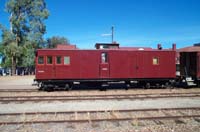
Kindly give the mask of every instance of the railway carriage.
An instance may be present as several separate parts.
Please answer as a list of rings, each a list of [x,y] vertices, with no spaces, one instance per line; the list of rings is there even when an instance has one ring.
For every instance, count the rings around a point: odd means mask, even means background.
[[[200,86],[200,44],[192,46],[188,47],[185,47],[178,50],[176,51],[179,53],[180,59],[179,57],[180,62],[179,64],[180,74],[184,79],[185,85],[190,86],[194,86],[198,85],[199,88]]]
[[[123,82],[128,85],[134,84],[138,86],[143,86],[147,87],[156,86],[163,86],[171,84],[175,80],[176,76],[176,66],[175,62],[176,54],[175,44],[172,49],[167,49],[163,50],[159,45],[157,49],[146,48],[128,47],[119,47],[119,44],[114,43],[110,44],[104,43],[98,43],[95,45],[96,49],[90,50],[86,50],[78,49],[72,46],[63,46],[53,49],[38,49],[36,53],[36,77],[35,81],[37,81],[41,89],[52,89],[56,87],[64,87],[69,90],[71,89],[74,84],[79,84],[83,83],[90,84],[101,85],[105,86],[112,82]]]

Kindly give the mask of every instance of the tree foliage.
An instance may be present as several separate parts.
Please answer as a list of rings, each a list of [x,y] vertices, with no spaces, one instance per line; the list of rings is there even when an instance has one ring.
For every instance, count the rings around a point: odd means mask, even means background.
[[[14,35],[15,34],[17,41],[18,39],[18,44],[23,44],[27,39],[37,44],[36,46],[40,46],[38,45],[43,42],[43,37],[42,39],[43,33],[44,35],[46,31],[46,27],[44,23],[44,20],[48,18],[49,14],[48,10],[46,9],[46,5],[44,1],[45,0],[9,0],[6,5],[6,11],[11,14],[10,15],[11,31]]]
[[[5,67],[12,67],[14,71],[14,66],[16,66],[17,61],[16,63],[17,57],[19,57],[21,54],[20,47],[17,46],[16,39],[15,35],[5,28],[5,27],[2,26],[0,27],[2,31],[2,39],[1,48],[1,52],[3,55],[3,62],[2,66]]]
[[[52,37],[47,39],[47,48],[54,48],[59,44],[70,44],[69,40],[66,38],[64,37],[54,36]]]
[[[34,53],[35,49],[40,47],[44,43],[43,36],[44,35],[46,31],[46,27],[44,23],[44,20],[48,18],[49,14],[49,12],[46,8],[46,4],[44,0],[8,0],[6,4],[6,10],[10,15],[9,22],[10,20],[10,30],[7,29],[1,25],[0,26],[0,27],[2,31],[2,37],[1,52],[3,55],[3,65],[6,67],[12,67],[12,72],[14,75],[16,66],[23,66],[30,67],[34,65]]]
[[[23,55],[21,60],[22,62],[21,61],[20,66],[25,67],[35,66],[34,65],[35,51],[35,50],[32,45],[32,44],[27,42],[22,48]]]

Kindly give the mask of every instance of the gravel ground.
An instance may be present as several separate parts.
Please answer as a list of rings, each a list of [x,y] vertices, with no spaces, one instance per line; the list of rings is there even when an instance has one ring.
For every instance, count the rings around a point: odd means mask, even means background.
[[[141,100],[105,100],[85,101],[75,101],[61,102],[57,101],[53,102],[43,102],[33,103],[29,102],[18,104],[14,103],[4,104],[0,104],[0,113],[13,112],[36,112],[51,111],[55,112],[60,111],[70,111],[91,110],[106,110],[127,109],[133,109],[154,108],[163,108],[190,107],[200,107],[200,98],[171,98],[166,99],[162,98],[163,99],[157,99],[151,100],[153,99]]]
[[[170,124],[157,125],[155,122],[151,121],[144,121],[140,122],[130,121],[119,122],[113,123],[109,122],[93,123],[84,123],[80,124],[68,123],[61,123],[57,124],[53,123],[48,124],[44,124],[20,125],[14,125],[12,126],[8,125],[4,125],[0,126],[0,131],[5,132],[15,132],[13,131],[20,132],[39,132],[43,131],[48,132],[199,132],[200,128],[200,127],[199,123],[195,122],[192,120],[189,121],[194,123],[192,124],[189,123],[185,124],[175,124],[172,120]]]
[[[47,92],[43,91],[27,92],[0,92],[0,96],[71,96],[88,95],[104,95],[127,94],[150,94],[173,93],[200,93],[200,89],[194,88],[192,89],[144,89],[131,89],[127,90],[121,89],[109,89],[106,91],[100,91],[96,89],[97,90],[81,90],[63,91],[59,91]],[[19,86],[22,88],[23,88],[27,89],[26,85],[23,85],[23,87]],[[32,85],[31,89],[35,88]],[[12,88],[14,86],[13,84]],[[19,88],[20,87],[16,88],[19,89]],[[5,85],[4,87],[6,87]]]
[[[113,111],[109,112],[107,111],[91,113],[80,113],[76,112],[68,114],[53,113],[51,114],[37,114],[29,115],[25,114],[19,115],[11,115],[1,116],[0,121],[1,122],[27,122],[39,121],[43,120],[44,121],[63,120],[77,120],[77,119],[81,120],[86,120],[90,119],[90,121],[96,119],[106,119],[129,118],[136,118],[132,120],[137,120],[138,118],[145,117],[149,117],[158,116],[156,117],[163,116],[167,116],[169,115],[174,116],[193,115],[199,115],[200,113],[200,111],[198,110],[162,110],[160,111],[141,111],[123,112]],[[179,118],[177,121],[177,122],[181,122]],[[185,117],[184,119],[186,119]],[[184,122],[186,122],[185,120]]]
[[[200,98],[169,98],[167,99],[162,99],[134,100],[113,100],[105,101],[101,100],[91,101],[75,101],[61,102],[57,101],[53,102],[42,102],[34,103],[30,102],[22,103],[18,103],[0,104],[0,113],[19,112],[38,112],[53,111],[51,112],[65,111],[96,110],[104,110],[127,109],[155,108],[164,108],[191,107],[200,107]],[[178,124],[173,121],[165,121],[165,123],[160,125],[157,124],[153,121],[139,121],[119,122],[113,123],[109,122],[93,123],[84,123],[80,124],[66,123],[55,124],[53,123],[47,124],[15,125],[0,125],[0,132],[39,132],[43,131],[50,132],[86,132],[84,131],[93,132],[100,132],[104,131],[109,132],[200,132],[200,123],[191,119],[187,119],[185,124]],[[124,90],[110,90],[101,92],[97,90],[91,90],[90,92],[82,90],[83,91],[57,92],[19,93],[0,93],[0,96],[13,95],[62,95],[73,95],[96,94],[119,94],[117,93],[125,94],[129,94],[133,93],[140,94],[175,92],[200,92],[200,89],[163,89],[135,90],[133,89],[128,91]],[[28,89],[38,88],[30,85],[33,83],[34,76],[15,76],[13,77],[9,76],[4,77],[0,77],[0,89],[23,89],[28,88]]]

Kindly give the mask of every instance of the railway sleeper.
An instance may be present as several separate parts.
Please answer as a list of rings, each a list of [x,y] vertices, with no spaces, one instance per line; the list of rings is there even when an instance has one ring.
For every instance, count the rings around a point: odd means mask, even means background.
[[[177,119],[173,121],[177,124],[186,124],[183,120],[179,119]]]
[[[199,123],[200,123],[200,119],[198,118],[194,118],[195,121]]]
[[[164,123],[162,121],[158,120],[153,120],[153,122],[157,125],[163,125]]]

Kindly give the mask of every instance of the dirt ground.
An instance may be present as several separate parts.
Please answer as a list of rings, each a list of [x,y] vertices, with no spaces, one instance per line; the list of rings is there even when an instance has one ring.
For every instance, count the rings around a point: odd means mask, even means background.
[[[35,77],[34,75],[29,75],[31,76],[0,76],[0,89],[22,89],[29,88],[27,89],[31,88],[35,88],[37,87],[33,86],[32,87],[33,81]]]

